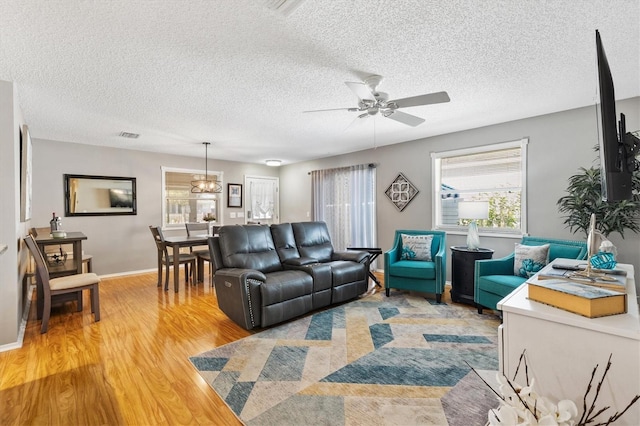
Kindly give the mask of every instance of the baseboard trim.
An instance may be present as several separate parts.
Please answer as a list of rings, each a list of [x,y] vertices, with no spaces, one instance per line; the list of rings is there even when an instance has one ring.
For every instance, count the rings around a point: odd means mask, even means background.
[[[24,336],[26,331],[27,322],[33,295],[35,290],[35,286],[31,285],[29,289],[28,294],[26,305],[23,314],[19,328],[16,342],[8,343],[10,344],[0,345],[0,352],[5,352],[11,350],[18,349],[22,348],[24,340]]]
[[[157,268],[154,268],[150,269],[142,270],[128,271],[110,274],[99,275],[100,278],[109,278],[122,277],[132,275],[136,275],[148,273],[153,272],[157,272]]]

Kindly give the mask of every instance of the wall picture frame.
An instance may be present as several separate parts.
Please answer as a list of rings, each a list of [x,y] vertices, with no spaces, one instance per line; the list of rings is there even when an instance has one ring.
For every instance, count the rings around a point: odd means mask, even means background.
[[[65,216],[97,216],[120,215],[137,215],[136,177],[130,177],[64,174],[64,194]]]
[[[420,192],[406,177],[403,173],[399,173],[398,175],[384,193],[401,213],[415,197]]]
[[[21,159],[20,166],[20,218],[21,222],[25,222],[31,219],[32,207],[32,142],[28,127],[25,123],[20,129],[20,155]]]
[[[242,184],[237,184],[229,183],[227,186],[227,207],[234,208],[242,208]]]

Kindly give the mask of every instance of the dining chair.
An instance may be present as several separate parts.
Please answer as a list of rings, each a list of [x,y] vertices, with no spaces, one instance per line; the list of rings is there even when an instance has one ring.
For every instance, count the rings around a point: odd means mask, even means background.
[[[78,311],[82,311],[82,291],[87,289],[90,290],[91,300],[91,308],[96,322],[100,321],[99,290],[100,278],[94,273],[87,273],[77,274],[50,279],[46,262],[32,235],[28,235],[24,240],[35,261],[36,271],[35,270],[36,279],[40,281],[43,292],[36,297],[43,297],[44,305],[41,328],[41,333],[46,333],[48,330],[48,324],[51,312],[52,300],[55,296],[64,294],[80,292],[78,303]]]
[[[197,257],[197,278],[204,280],[204,263],[205,261],[209,263],[209,271],[210,285],[213,286],[213,270],[208,245],[204,248],[198,249],[199,248],[190,247],[191,253]],[[209,234],[209,223],[185,223],[187,234],[187,236],[202,234]]]
[[[191,266],[192,283],[195,283],[195,276],[196,256],[190,253],[174,253],[170,254],[161,231],[159,227],[149,226],[149,228],[153,236],[157,248],[158,264],[158,287],[162,286],[162,267],[164,264],[165,270],[164,289],[168,291],[169,279],[169,272],[171,265],[173,265],[175,255],[179,255],[179,264],[183,264],[185,268],[185,283],[188,283],[189,279],[189,266]],[[174,275],[180,272],[178,271],[174,271]]]

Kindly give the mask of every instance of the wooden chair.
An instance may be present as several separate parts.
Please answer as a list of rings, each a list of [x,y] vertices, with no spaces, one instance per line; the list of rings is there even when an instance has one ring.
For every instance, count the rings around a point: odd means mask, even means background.
[[[42,284],[43,294],[38,294],[37,297],[42,297],[44,302],[44,306],[41,329],[41,333],[46,333],[48,329],[48,324],[51,312],[52,298],[56,296],[64,294],[81,292],[86,289],[90,290],[91,298],[91,307],[96,322],[100,321],[99,290],[100,278],[94,273],[89,273],[77,274],[51,279],[49,279],[49,273],[46,262],[35,241],[32,235],[28,235],[24,240],[35,261],[36,269],[36,278]],[[78,299],[78,309],[82,311],[82,298]]]
[[[185,267],[185,283],[188,283],[189,279],[189,266],[191,266],[192,283],[195,283],[196,256],[189,253],[175,253],[169,254],[167,246],[164,241],[164,238],[159,227],[149,226],[149,228],[153,236],[157,248],[158,264],[158,287],[162,286],[162,266],[165,265],[165,272],[164,289],[168,291],[169,279],[169,272],[171,265],[173,265],[175,255],[179,255],[179,264],[183,264]],[[174,275],[180,272],[178,271],[174,271]]]
[[[208,245],[206,248],[198,249],[190,248],[191,253],[197,257],[197,273],[198,281],[204,281],[204,263],[205,261],[209,263],[209,272],[210,284],[213,285],[213,270]],[[208,234],[209,230],[209,223],[185,223],[187,234],[189,237],[193,234]]]

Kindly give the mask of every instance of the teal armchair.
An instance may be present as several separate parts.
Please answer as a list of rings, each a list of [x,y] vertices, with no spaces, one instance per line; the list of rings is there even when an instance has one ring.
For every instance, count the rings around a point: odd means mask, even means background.
[[[505,257],[497,259],[477,260],[475,264],[474,298],[479,314],[485,307],[496,311],[498,302],[526,281],[527,278],[515,275],[514,272],[515,252]],[[587,256],[587,247],[586,242],[554,239],[538,237],[524,236],[520,244],[531,246],[537,246],[549,244],[549,262],[557,258],[562,258],[584,260]]]
[[[396,230],[393,247],[384,253],[384,280],[386,296],[390,295],[390,288],[432,293],[436,294],[436,301],[440,303],[446,279],[446,233],[442,231],[404,230]],[[432,235],[431,248],[431,261],[419,260],[406,260],[402,259],[403,246],[401,234],[414,235]]]

